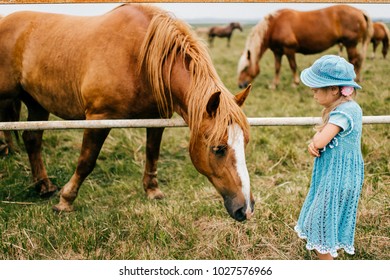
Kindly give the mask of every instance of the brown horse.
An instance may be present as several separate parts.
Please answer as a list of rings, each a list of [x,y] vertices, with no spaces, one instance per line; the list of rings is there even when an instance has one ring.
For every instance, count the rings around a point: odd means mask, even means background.
[[[190,129],[190,145],[189,150],[192,161],[197,170],[207,177],[224,199],[224,204],[230,216],[239,221],[249,218],[253,213],[254,200],[250,190],[250,182],[245,160],[245,147],[249,140],[249,127],[246,117],[240,108],[250,91],[250,86],[234,97],[225,87],[218,76],[205,47],[193,34],[188,25],[171,17],[168,13],[150,6],[126,4],[121,6],[102,16],[80,17],[32,12],[18,12],[3,18],[0,24],[0,100],[21,100],[27,105],[29,121],[48,120],[50,112],[64,119],[118,119],[171,117],[174,111],[183,117]],[[99,152],[111,129],[85,129],[78,163],[74,174],[61,190],[59,203],[53,209],[58,211],[71,211],[82,182],[93,171]],[[147,197],[158,199],[164,197],[157,183],[157,164],[164,128],[147,128],[146,159],[143,184]],[[57,188],[49,179],[41,158],[42,131],[24,131],[23,138],[29,157],[34,180],[41,194],[53,193]]]
[[[275,60],[275,76],[270,88],[276,88],[280,81],[280,76],[281,60],[283,55],[287,56],[293,75],[293,79],[294,85],[299,84],[299,79],[295,57],[295,53],[310,54],[320,53],[336,44],[341,43],[346,47],[349,61],[355,66],[357,77],[359,79],[362,66],[366,54],[367,46],[373,33],[372,22],[370,18],[361,10],[345,5],[337,5],[323,9],[304,12],[286,9],[280,10],[268,15],[254,27],[247,39],[246,46],[238,64],[238,84],[240,88],[245,87],[260,73],[259,62],[265,51],[269,48],[273,52]],[[362,54],[359,53],[357,46],[359,42],[363,42]]]
[[[208,32],[209,43],[212,48],[213,45],[214,37],[227,38],[227,46],[230,47],[230,42],[232,34],[234,29],[238,29],[242,32],[242,28],[239,22],[232,22],[229,25],[225,26],[215,26],[210,28]]]
[[[380,43],[382,42],[382,52],[383,58],[386,58],[387,53],[389,48],[389,44],[390,32],[386,24],[382,22],[374,22],[373,25],[374,29],[374,33],[371,39],[371,41],[373,45],[373,50],[372,59],[373,57],[374,59],[376,50]]]

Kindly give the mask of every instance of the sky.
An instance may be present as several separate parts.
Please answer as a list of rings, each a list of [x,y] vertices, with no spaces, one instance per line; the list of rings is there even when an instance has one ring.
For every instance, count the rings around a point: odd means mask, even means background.
[[[331,3],[154,3],[151,5],[156,5],[166,10],[170,11],[178,18],[189,21],[199,19],[260,19],[267,14],[276,10],[283,8],[290,8],[298,10],[312,10],[334,5]],[[82,4],[77,4],[0,4],[0,14],[4,16],[10,13],[21,10],[29,10],[50,12],[77,15],[99,15],[109,11],[120,4],[116,3],[102,3]],[[377,18],[389,18],[390,4],[355,4],[348,4],[364,10],[374,19]]]

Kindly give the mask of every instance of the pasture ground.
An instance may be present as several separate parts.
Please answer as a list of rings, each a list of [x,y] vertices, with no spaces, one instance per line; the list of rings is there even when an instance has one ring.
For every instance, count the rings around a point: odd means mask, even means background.
[[[59,201],[57,197],[47,200],[40,199],[34,191],[27,157],[21,144],[17,153],[0,158],[0,259],[184,259],[269,259],[273,260],[316,259],[315,253],[305,250],[305,242],[298,238],[293,229],[309,186],[313,160],[306,151],[307,143],[314,133],[312,127],[293,126],[289,127],[251,127],[251,140],[247,148],[247,164],[251,179],[252,191],[256,199],[255,214],[250,221],[239,223],[230,218],[224,208],[222,200],[210,183],[196,171],[190,160],[188,152],[188,128],[167,128],[163,138],[159,168],[159,180],[161,189],[166,195],[165,200],[151,201],[145,198],[141,180],[145,155],[145,129],[113,129],[103,148],[94,171],[85,181],[75,202],[76,211],[68,214],[55,214],[50,208]],[[390,207],[389,203],[390,165],[389,124],[383,125],[364,125],[362,147],[365,163],[365,180],[359,204],[355,241],[356,254],[351,256],[341,252],[339,259],[358,260],[369,260],[390,259]],[[267,89],[274,72],[272,52],[268,51],[261,62],[261,73],[253,83],[253,89],[244,107],[247,117],[320,116],[320,108],[311,97],[310,90],[302,85],[291,88],[292,77],[285,58],[283,62],[281,86],[275,91]],[[81,143],[82,130],[65,130],[61,131],[45,131],[43,153],[49,175],[53,182],[60,186],[67,182],[75,168]],[[367,59],[364,67],[362,87],[357,99],[366,115],[390,115],[390,99],[388,74],[390,70],[390,58],[382,59],[377,49],[377,60]],[[242,33],[236,30],[233,35],[230,48],[226,48],[226,39],[216,38],[210,52],[218,73],[228,88],[234,93],[238,92],[236,67],[250,29],[247,25]],[[306,56],[297,55],[297,63],[301,71],[323,54]],[[337,54],[337,47],[325,52]],[[370,45],[369,54],[373,51]]]

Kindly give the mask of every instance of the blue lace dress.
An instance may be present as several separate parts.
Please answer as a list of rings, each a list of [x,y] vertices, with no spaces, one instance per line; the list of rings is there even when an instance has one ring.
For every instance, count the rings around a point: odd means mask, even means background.
[[[354,237],[358,202],[360,195],[364,177],[364,165],[361,152],[362,114],[360,106],[355,101],[349,101],[341,104],[331,112],[329,122],[343,128],[329,144],[321,150],[321,156],[315,159],[310,188],[302,208],[295,230],[301,238],[307,239],[306,249],[311,250],[315,249],[322,254],[330,253],[333,257],[337,257],[337,250],[341,249],[350,254],[354,254]]]

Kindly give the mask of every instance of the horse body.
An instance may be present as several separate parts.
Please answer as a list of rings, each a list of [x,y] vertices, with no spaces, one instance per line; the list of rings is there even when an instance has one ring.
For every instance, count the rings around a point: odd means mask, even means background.
[[[249,139],[248,125],[245,117],[238,105],[242,105],[249,92],[248,88],[235,97],[224,87],[217,75],[205,48],[193,38],[189,28],[183,23],[173,19],[165,12],[155,8],[141,5],[123,5],[104,15],[93,17],[79,17],[29,12],[19,12],[6,17],[0,23],[0,51],[3,57],[0,63],[0,100],[22,100],[28,108],[28,120],[47,120],[50,112],[64,119],[114,119],[171,117],[174,111],[180,114],[188,124],[191,130],[190,155],[195,167],[210,180],[224,199],[226,209],[233,218],[242,221],[252,214],[254,201],[249,189],[249,176],[242,158],[243,150]],[[93,170],[99,153],[110,129],[85,129],[81,151],[75,173],[61,191],[60,202],[53,209],[60,211],[71,211],[82,182]],[[52,194],[57,188],[48,178],[41,156],[42,131],[24,131],[23,138],[32,168],[33,178],[41,195]],[[157,185],[157,165],[163,128],[147,128],[146,160],[143,183],[148,198],[162,198],[163,194]],[[242,139],[242,146],[228,145],[230,138]],[[229,137],[231,130],[236,132]]]
[[[389,44],[390,33],[388,27],[382,22],[374,22],[373,25],[374,29],[374,33],[371,39],[371,41],[373,45],[373,52],[372,59],[373,57],[374,59],[376,50],[380,43],[382,42],[382,52],[383,58],[386,58],[387,52],[388,52]]]
[[[143,83],[137,85],[135,76],[129,66],[137,62],[137,53],[136,46],[142,43],[141,31],[145,32],[147,25],[142,28],[130,15],[128,25],[110,20],[122,12],[118,10],[100,17],[93,17],[89,18],[61,16],[48,14],[43,17],[40,13],[26,12],[16,13],[5,19],[9,25],[16,26],[8,31],[18,34],[13,45],[7,50],[1,53],[10,53],[14,50],[21,50],[23,61],[12,61],[11,65],[2,65],[2,73],[14,65],[20,76],[15,82],[20,84],[24,91],[45,109],[64,119],[89,119],[109,117],[114,118],[127,118],[138,115],[146,117],[153,108],[143,108],[141,100],[145,99],[146,103],[151,103],[152,97],[144,95],[142,99],[137,97],[143,89]],[[128,49],[119,48],[115,46],[126,42]],[[110,108],[118,108],[114,113]],[[130,13],[134,13],[133,9],[128,9]],[[8,35],[0,34],[0,38]],[[119,109],[123,106],[129,109]],[[103,25],[105,28],[96,28]],[[103,101],[100,96],[104,97]]]
[[[227,46],[230,47],[230,42],[232,34],[235,29],[240,29],[238,30],[242,31],[242,28],[239,22],[231,22],[229,25],[225,26],[215,26],[210,28],[208,32],[208,34],[210,46],[213,46],[214,37],[227,38]]]
[[[368,16],[358,9],[344,5],[337,5],[328,8],[312,11],[303,12],[287,9],[280,10],[268,15],[257,25],[253,29],[247,40],[246,46],[238,65],[238,72],[239,76],[238,81],[240,87],[243,87],[254,79],[259,74],[260,70],[258,63],[265,51],[269,48],[273,52],[275,59],[275,76],[271,88],[275,88],[279,84],[281,61],[283,55],[287,56],[293,75],[294,84],[299,84],[299,78],[297,72],[297,66],[295,58],[295,53],[309,54],[314,54],[322,52],[340,42],[346,46],[349,60],[354,66],[359,79],[361,68],[366,51],[368,43],[372,33],[372,23]],[[361,41],[363,44],[362,56],[357,50],[357,45]]]

